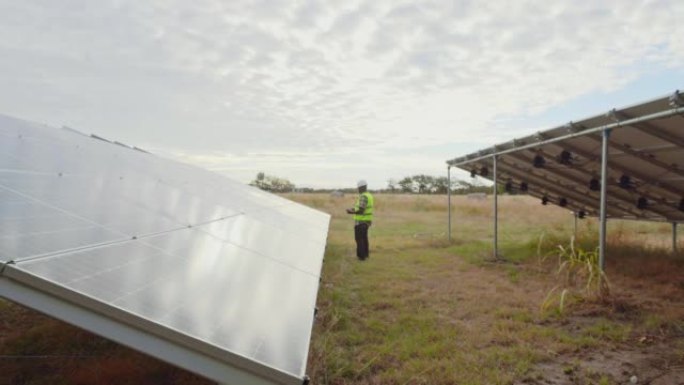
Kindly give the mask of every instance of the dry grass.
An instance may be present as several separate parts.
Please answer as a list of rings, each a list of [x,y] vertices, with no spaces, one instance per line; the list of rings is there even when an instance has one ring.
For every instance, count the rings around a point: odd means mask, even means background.
[[[540,305],[556,283],[557,258],[551,253],[560,244],[567,245],[573,234],[573,217],[566,211],[522,196],[502,197],[500,204],[500,252],[506,262],[491,262],[492,211],[491,200],[475,201],[453,196],[453,241],[446,241],[446,196],[376,195],[376,219],[371,229],[371,258],[361,264],[354,256],[352,220],[343,210],[353,204],[355,196],[337,198],[322,194],[287,196],[333,215],[330,230],[318,306],[320,310],[313,334],[308,370],[314,384],[330,385],[399,384],[556,384],[625,383],[631,374],[638,374],[642,384],[655,380],[676,383],[677,370],[684,367],[684,264],[681,256],[672,256],[666,248],[670,235],[668,225],[611,222],[608,270],[613,294],[606,302],[576,298],[563,313],[540,310]],[[0,301],[0,355],[52,356],[28,359],[0,358],[1,382],[23,384],[111,384],[115,383],[196,384],[209,382],[117,345],[9,303]],[[596,244],[597,223],[592,219],[580,221],[577,236],[579,246],[590,251]]]
[[[632,352],[651,349],[662,361],[675,367],[682,358],[683,280],[683,262],[665,250],[622,241],[635,237],[648,239],[663,237],[663,224],[612,224],[610,230],[620,232],[610,238],[608,273],[612,280],[613,296],[602,301],[578,297],[568,303],[564,314],[538,310],[550,289],[556,285],[557,258],[550,253],[560,244],[567,245],[574,234],[574,221],[570,212],[524,197],[502,197],[500,204],[500,250],[508,262],[491,264],[492,201],[472,201],[462,197],[453,197],[453,242],[446,240],[446,196],[378,195],[376,220],[371,230],[371,259],[363,263],[355,261],[351,219],[342,211],[355,197],[297,196],[290,197],[315,206],[333,215],[323,281],[319,297],[320,317],[315,327],[309,369],[315,384],[494,384],[535,383],[615,383],[628,379],[624,365],[643,370]],[[579,247],[590,250],[596,246],[597,221],[588,219],[579,222],[577,234]],[[609,351],[622,351],[622,360],[612,360],[599,354]],[[673,302],[662,307],[663,300]]]

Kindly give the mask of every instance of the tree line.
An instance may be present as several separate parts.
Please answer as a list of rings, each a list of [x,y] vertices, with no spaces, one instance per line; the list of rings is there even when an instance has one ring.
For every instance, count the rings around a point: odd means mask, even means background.
[[[390,179],[386,188],[381,188],[371,189],[372,191],[392,193],[419,194],[446,194],[448,190],[449,180],[445,177],[441,176],[437,177],[423,174],[408,176],[398,179]],[[263,172],[259,172],[250,185],[266,191],[279,193],[296,191],[305,193],[341,191],[348,193],[356,193],[356,188],[336,189],[331,189],[297,188],[295,184],[284,178],[267,175]],[[451,190],[453,194],[486,193],[491,192],[491,187],[484,186],[459,179],[451,179]]]
[[[290,192],[294,190],[296,186],[293,183],[286,179],[273,176],[267,175],[263,172],[259,172],[254,180],[250,184],[250,185],[261,189],[266,191],[279,193],[286,192]]]
[[[398,180],[394,179],[389,179],[386,191],[398,193],[439,194],[447,194],[449,186],[449,181],[447,177],[440,176],[438,177],[422,174],[407,176]],[[455,194],[465,194],[481,192],[491,192],[491,187],[484,186],[457,179],[451,179],[451,192]]]

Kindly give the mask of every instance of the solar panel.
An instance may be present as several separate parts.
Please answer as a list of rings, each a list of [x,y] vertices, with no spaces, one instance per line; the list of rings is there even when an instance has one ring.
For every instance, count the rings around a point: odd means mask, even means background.
[[[299,383],[303,381],[329,219],[329,215],[195,167],[177,163],[128,147],[86,136],[70,129],[58,129],[0,116],[0,264],[0,295],[64,319],[223,383]],[[151,347],[164,343],[165,349]]]
[[[497,154],[497,183],[507,184],[515,190],[525,183],[529,194],[575,211],[598,216],[600,188],[602,127],[609,127],[607,186],[607,216],[613,218],[679,222],[684,221],[684,211],[679,207],[684,195],[684,110],[681,93],[612,111],[504,143],[467,155],[450,160],[448,164],[481,175],[481,167],[491,167],[493,154]]]

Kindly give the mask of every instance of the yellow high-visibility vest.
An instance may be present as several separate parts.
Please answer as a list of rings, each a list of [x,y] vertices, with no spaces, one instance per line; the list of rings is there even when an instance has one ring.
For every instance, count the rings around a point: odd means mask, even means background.
[[[371,222],[373,218],[374,201],[373,197],[370,193],[366,191],[358,196],[354,209],[356,211],[360,210],[359,209],[361,196],[365,196],[367,199],[367,204],[363,214],[354,214],[354,220],[356,221]]]

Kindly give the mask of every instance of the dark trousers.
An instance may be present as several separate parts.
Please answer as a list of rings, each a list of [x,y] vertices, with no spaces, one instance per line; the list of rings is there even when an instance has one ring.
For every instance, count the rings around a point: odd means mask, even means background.
[[[355,238],[357,246],[357,257],[361,260],[366,260],[369,256],[369,251],[368,230],[371,224],[362,222],[355,225],[354,230],[355,234]]]

